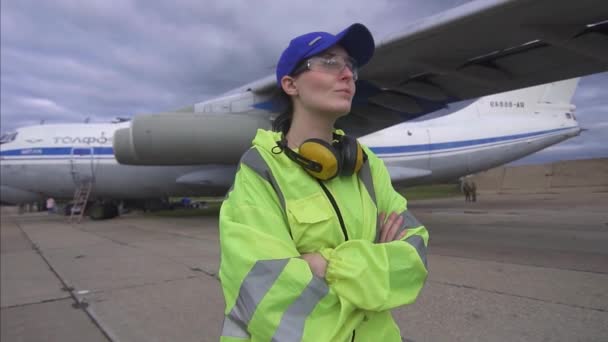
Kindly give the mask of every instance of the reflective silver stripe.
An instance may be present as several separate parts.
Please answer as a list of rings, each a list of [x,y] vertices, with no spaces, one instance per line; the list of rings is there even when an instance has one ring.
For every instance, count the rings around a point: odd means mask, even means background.
[[[272,339],[273,342],[286,341],[301,341],[303,333],[305,321],[319,301],[328,294],[329,288],[324,280],[313,275],[311,280],[301,294],[289,307],[282,316],[280,323]]]
[[[413,235],[408,238],[405,241],[415,248],[417,252],[425,267],[426,268],[428,269],[427,264],[427,258],[426,253],[427,249],[424,243],[424,242],[423,238],[418,235]]]
[[[405,210],[400,216],[404,218],[402,226],[399,229],[396,235],[400,234],[405,230],[409,228],[416,228],[422,226],[422,224],[411,214],[409,210]]]
[[[427,264],[426,257],[426,247],[422,238],[418,235],[414,235],[404,240],[414,247],[417,251],[426,268]],[[404,219],[403,224],[399,229],[396,235],[400,234],[405,230],[409,228],[417,228],[423,225],[411,214],[409,210],[405,210],[401,215]]]
[[[261,177],[270,183],[279,198],[282,207],[284,213],[286,209],[285,200],[280,188],[270,169],[265,161],[256,148],[251,148],[243,155],[240,162],[246,165],[257,173]]]
[[[397,236],[403,232],[405,230],[409,228],[416,228],[422,226],[422,224],[408,211],[410,210],[406,210],[399,216],[402,216],[404,220],[402,226],[400,227],[395,235]],[[379,242],[381,229],[382,227],[382,223],[378,217],[377,224],[377,231],[376,238],[375,242]]]
[[[359,171],[358,175],[364,185],[374,204],[377,208],[377,205],[375,193],[369,160],[366,160]],[[376,225],[377,229],[376,230],[376,235],[375,242],[379,242],[380,237],[381,233],[381,224],[380,220],[378,216],[378,212],[376,212],[376,216],[377,220]]]
[[[249,339],[250,336],[245,327],[242,326],[241,323],[237,322],[230,316],[225,316],[224,319],[222,331],[222,336],[240,338]]]
[[[233,183],[232,183],[230,188],[229,189],[226,193],[224,200],[226,200],[228,199],[230,194],[233,190],[234,188],[235,180],[233,180]],[[236,174],[240,171],[241,166],[240,162],[237,168],[235,175]]]
[[[222,336],[238,337],[240,338],[247,334],[246,329],[258,305],[266,294],[271,288],[289,261],[289,259],[279,259],[275,260],[265,260],[257,261],[245,278],[241,284],[236,302],[233,308],[224,321]]]
[[[371,171],[370,164],[368,160],[364,162],[364,163],[359,171],[359,177],[365,186],[374,204],[376,205],[376,199]]]

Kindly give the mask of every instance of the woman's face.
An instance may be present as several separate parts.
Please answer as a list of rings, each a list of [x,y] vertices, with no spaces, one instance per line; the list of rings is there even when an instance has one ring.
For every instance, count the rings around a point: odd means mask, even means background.
[[[307,110],[331,115],[337,118],[350,112],[352,100],[355,92],[355,82],[352,70],[348,66],[340,70],[327,70],[328,68],[321,64],[317,64],[308,68],[308,70],[294,77],[294,84],[297,91],[296,101]],[[337,45],[328,49],[319,55],[322,59],[313,60],[314,63],[324,63],[322,58],[327,58],[331,59],[333,57],[341,63],[350,59],[345,49]]]

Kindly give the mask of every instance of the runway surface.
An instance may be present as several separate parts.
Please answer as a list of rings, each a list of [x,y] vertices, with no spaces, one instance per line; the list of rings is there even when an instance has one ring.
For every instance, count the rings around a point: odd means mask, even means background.
[[[410,203],[411,210],[430,231],[429,263],[430,273],[426,286],[415,304],[393,311],[407,341],[606,341],[608,334],[608,192],[588,193],[513,195],[481,195],[477,203],[465,203],[463,199],[430,200]],[[217,341],[221,327],[224,303],[216,275],[219,264],[217,217],[162,218],[138,215],[128,215],[109,221],[85,221],[80,224],[67,224],[65,218],[44,214],[10,215],[3,212],[0,232],[1,272],[1,340],[7,341]]]

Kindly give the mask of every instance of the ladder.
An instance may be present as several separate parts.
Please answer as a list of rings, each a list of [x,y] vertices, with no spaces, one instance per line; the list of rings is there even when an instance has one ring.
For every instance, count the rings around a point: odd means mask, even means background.
[[[92,180],[91,180],[80,183],[77,187],[75,191],[73,202],[70,212],[69,222],[73,222],[75,218],[79,224],[80,223],[84,214],[88,200],[90,194],[93,186]]]

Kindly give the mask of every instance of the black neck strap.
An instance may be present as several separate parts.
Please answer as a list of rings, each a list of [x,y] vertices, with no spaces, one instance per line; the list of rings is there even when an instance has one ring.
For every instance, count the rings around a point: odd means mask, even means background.
[[[321,172],[322,168],[321,164],[311,160],[297,153],[288,147],[288,143],[284,135],[282,135],[281,141],[277,141],[277,145],[272,150],[273,153],[278,154],[285,151],[286,156],[293,161],[307,169],[316,172]],[[274,150],[277,149],[277,151]]]

